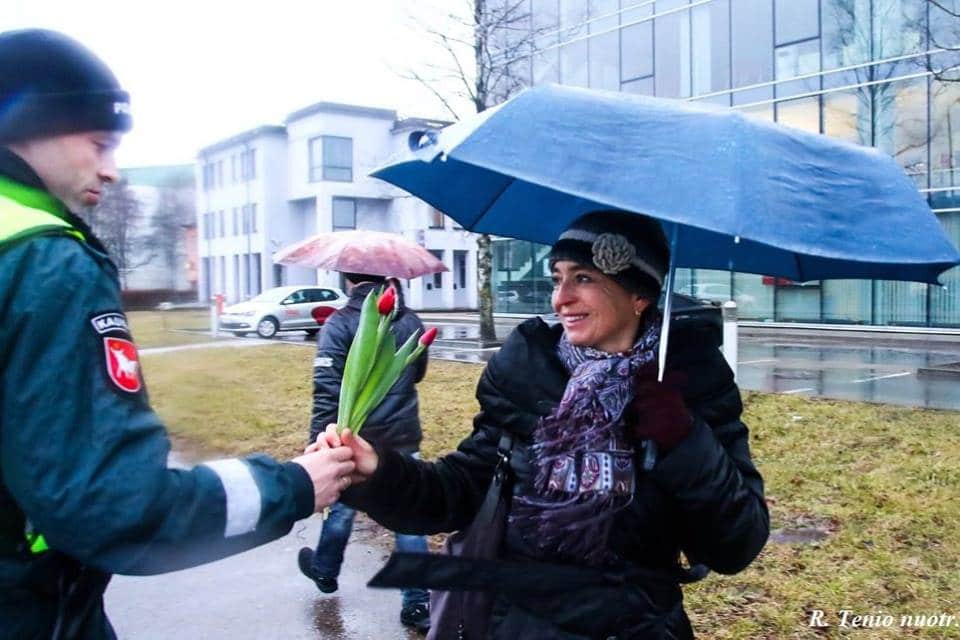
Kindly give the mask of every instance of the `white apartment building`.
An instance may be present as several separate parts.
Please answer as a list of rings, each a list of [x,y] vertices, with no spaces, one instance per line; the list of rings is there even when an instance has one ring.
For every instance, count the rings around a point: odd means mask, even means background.
[[[370,172],[406,150],[410,132],[439,127],[446,123],[413,118],[398,121],[396,111],[351,105],[321,102],[289,114],[283,126],[264,126],[202,148],[197,161],[197,207],[200,266],[199,298],[204,301],[220,293],[230,302],[244,300],[270,287],[291,284],[341,285],[340,274],[272,264],[272,255],[280,248],[319,232],[346,229],[367,229],[400,233],[428,249],[446,264],[450,271],[403,282],[407,304],[414,309],[477,308],[475,236],[455,226],[453,222],[425,203],[381,181],[368,177]]]

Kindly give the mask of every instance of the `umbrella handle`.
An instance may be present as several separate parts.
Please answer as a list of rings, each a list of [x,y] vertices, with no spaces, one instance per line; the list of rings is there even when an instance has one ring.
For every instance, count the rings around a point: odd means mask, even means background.
[[[678,240],[679,224],[673,224],[670,243],[670,257],[665,290],[665,298],[658,355],[658,383],[663,381],[669,337],[670,322],[672,310],[672,297],[674,282],[676,247]]]

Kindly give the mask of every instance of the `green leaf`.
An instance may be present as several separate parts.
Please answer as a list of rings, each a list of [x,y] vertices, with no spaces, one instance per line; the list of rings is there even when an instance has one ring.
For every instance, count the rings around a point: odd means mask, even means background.
[[[377,297],[375,291],[371,290],[368,294],[363,303],[357,332],[351,344],[345,365],[341,386],[338,410],[338,426],[341,430],[354,427],[349,421],[355,400],[373,366],[376,353],[376,335],[379,316],[376,303]],[[343,420],[348,421],[344,425]]]
[[[373,392],[368,405],[357,416],[355,433],[359,431],[368,416],[382,401],[388,392],[397,381],[407,364],[407,359],[418,343],[420,330],[416,330],[407,340],[394,355],[386,371]]]
[[[359,393],[350,417],[350,427],[360,428],[356,418],[372,410],[370,404],[378,386],[383,379],[393,361],[396,348],[396,340],[393,332],[388,332],[377,355],[376,362],[363,388]]]

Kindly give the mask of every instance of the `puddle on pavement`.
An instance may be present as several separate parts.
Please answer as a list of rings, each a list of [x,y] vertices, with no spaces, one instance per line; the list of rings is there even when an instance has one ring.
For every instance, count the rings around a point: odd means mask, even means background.
[[[776,529],[770,532],[769,542],[779,544],[809,544],[822,541],[829,536],[829,532],[823,529],[812,527],[803,527],[799,528],[788,528]]]

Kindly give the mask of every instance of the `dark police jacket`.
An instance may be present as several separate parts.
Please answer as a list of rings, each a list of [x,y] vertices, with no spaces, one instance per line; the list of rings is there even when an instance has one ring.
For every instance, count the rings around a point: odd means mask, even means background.
[[[677,561],[681,550],[691,559],[723,574],[743,570],[761,550],[768,536],[769,519],[763,493],[763,481],[750,459],[747,428],[740,420],[742,404],[730,370],[719,351],[715,333],[695,321],[683,327],[674,320],[666,369],[681,372],[686,381],[683,396],[695,419],[692,431],[675,449],[659,458],[648,472],[638,463],[634,501],[617,515],[608,544],[623,562],[590,584],[568,589],[566,567],[546,566],[533,559],[528,546],[508,529],[505,556],[512,562],[529,563],[522,575],[539,576],[542,584],[556,584],[556,592],[526,596],[506,583],[497,584],[498,599],[494,608],[492,637],[499,639],[688,638],[692,635],[682,604]],[[475,419],[473,433],[453,452],[432,463],[408,459],[382,449],[379,469],[371,479],[344,492],[343,503],[365,511],[388,528],[405,533],[429,534],[466,528],[478,510],[495,467],[501,430],[513,434],[512,473],[515,488],[532,481],[535,471],[528,454],[534,428],[559,404],[569,377],[555,350],[563,329],[534,318],[518,326],[486,368],[476,389],[481,411]],[[457,568],[450,565],[422,584],[456,581]],[[500,576],[486,565],[481,572]]]
[[[288,533],[294,522],[312,514],[314,499],[310,476],[296,464],[281,465],[265,455],[212,462],[181,471],[166,467],[170,445],[163,426],[149,405],[136,349],[122,310],[116,268],[87,227],[47,193],[32,170],[12,153],[0,148],[0,230],[17,224],[18,216],[49,220],[50,224],[0,239],[0,638],[51,638],[55,624],[75,623],[79,610],[83,612],[76,638],[114,638],[114,634],[103,612],[101,594],[110,573],[151,574],[181,569],[242,551]],[[42,535],[49,549],[27,543],[26,535]]]
[[[313,373],[314,389],[312,414],[310,428],[310,442],[329,424],[336,422],[341,384],[346,358],[357,331],[363,302],[369,292],[379,285],[363,283],[353,288],[347,305],[330,316],[325,323],[319,337]],[[362,437],[377,445],[389,447],[408,454],[418,450],[422,437],[418,406],[418,398],[415,386],[426,374],[428,358],[426,350],[417,361],[406,368],[379,406],[373,410],[362,429]],[[399,347],[416,331],[423,332],[423,325],[417,315],[405,307],[399,297],[397,314],[391,327]]]

